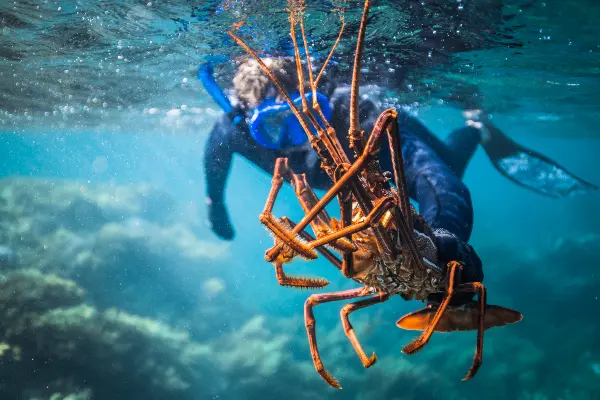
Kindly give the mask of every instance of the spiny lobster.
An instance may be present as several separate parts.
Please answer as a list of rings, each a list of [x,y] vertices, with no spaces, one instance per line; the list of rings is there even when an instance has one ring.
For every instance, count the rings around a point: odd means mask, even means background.
[[[340,12],[341,30],[318,76],[314,77],[304,26],[305,3],[298,0],[289,0],[290,33],[293,42],[302,108],[301,112],[277,78],[256,53],[236,34],[242,24],[236,24],[228,35],[254,58],[285,99],[304,130],[325,171],[334,183],[320,200],[309,185],[305,175],[297,175],[290,169],[286,158],[279,158],[276,162],[271,191],[259,220],[274,234],[275,246],[266,252],[265,259],[274,264],[278,283],[284,286],[307,288],[322,288],[329,283],[325,279],[288,276],[282,266],[298,256],[313,261],[321,254],[342,272],[343,276],[362,284],[359,288],[310,296],[304,305],[305,321],[311,353],[316,370],[333,388],[342,388],[323,366],[317,346],[313,307],[319,304],[362,297],[367,298],[343,306],[341,316],[344,330],[365,368],[376,363],[376,355],[367,356],[357,338],[348,316],[356,310],[387,301],[397,293],[405,299],[427,300],[431,294],[443,294],[442,302],[430,302],[426,308],[403,317],[396,322],[400,328],[423,331],[420,336],[403,348],[404,354],[414,354],[428,342],[434,331],[478,330],[476,350],[472,365],[464,380],[472,379],[482,363],[484,329],[520,321],[523,317],[516,311],[486,304],[486,290],[481,282],[461,282],[462,264],[454,260],[446,265],[438,265],[437,251],[431,230],[422,216],[415,211],[410,202],[406,182],[396,110],[388,109],[381,113],[367,139],[360,128],[358,114],[359,78],[370,0],[365,0],[358,36],[351,84],[349,141],[354,153],[354,161],[350,161],[339,141],[336,132],[324,116],[317,101],[317,85],[344,31],[344,17]],[[286,217],[276,218],[272,213],[275,201],[285,179],[291,183],[305,213],[301,221],[295,223]],[[384,132],[388,138],[392,160],[394,189],[390,184],[391,177],[380,170],[378,155]],[[305,93],[304,71],[296,35],[296,26],[300,27],[313,102],[311,112]],[[450,302],[456,292],[469,292],[478,294],[478,302],[454,307]],[[340,220],[330,217],[324,209],[337,196],[340,206]],[[314,236],[303,230],[309,225],[313,228]],[[329,248],[341,253],[341,261]],[[314,127],[315,135],[308,126]]]

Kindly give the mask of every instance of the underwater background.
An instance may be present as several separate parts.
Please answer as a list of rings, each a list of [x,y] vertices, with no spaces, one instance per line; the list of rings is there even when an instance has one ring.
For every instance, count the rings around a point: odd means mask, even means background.
[[[479,149],[465,175],[475,206],[475,224],[471,242],[483,261],[489,302],[522,311],[524,318],[520,323],[486,331],[483,367],[472,381],[460,382],[472,359],[476,332],[437,333],[423,350],[410,358],[400,351],[416,334],[396,328],[395,320],[423,305],[398,298],[352,315],[353,325],[367,352],[375,351],[379,359],[373,367],[364,370],[343,332],[339,318],[340,302],[315,308],[320,351],[326,367],[341,383],[343,391],[329,388],[314,371],[303,322],[303,303],[310,293],[277,286],[272,266],[263,259],[273,240],[258,222],[272,178],[239,156],[235,158],[225,195],[237,236],[231,243],[219,240],[206,225],[203,160],[206,136],[222,113],[196,78],[199,64],[209,61],[219,64],[218,78],[225,86],[236,58],[244,53],[225,37],[232,23],[245,19],[242,32],[262,55],[289,53],[286,2],[250,1],[0,1],[0,391],[0,399],[290,399],[498,399],[543,400],[600,399],[600,192],[557,200],[526,191],[502,177]],[[576,175],[600,185],[600,99],[600,3],[595,0],[499,1],[494,0],[374,1],[369,22],[362,83],[380,86],[372,95],[381,105],[408,109],[441,138],[465,123],[460,108],[478,102],[509,137],[554,159]],[[339,22],[331,8],[344,5],[347,30],[336,55],[342,73],[350,71],[362,1],[308,2],[306,21],[313,54],[326,54],[338,34]],[[321,259],[310,263],[296,261],[287,271],[330,279],[329,291],[355,287]],[[290,187],[285,185],[274,212],[298,220],[303,214]]]

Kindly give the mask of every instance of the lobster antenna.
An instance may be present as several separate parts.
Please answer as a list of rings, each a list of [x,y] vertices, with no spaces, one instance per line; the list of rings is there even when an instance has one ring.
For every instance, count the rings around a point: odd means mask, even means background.
[[[339,15],[341,23],[341,27],[337,38],[317,77],[314,84],[315,86],[315,91],[318,86],[320,78],[321,80],[322,75],[326,68],[334,52],[340,41],[345,28],[344,8],[340,8]]]
[[[300,52],[296,37],[295,25],[299,19],[303,34],[303,25],[302,18],[303,20],[304,2],[301,0],[290,0],[288,3],[290,7],[290,35],[293,42],[298,80],[298,86],[300,94],[302,100],[303,110],[308,119],[317,131],[320,138],[324,132],[314,116],[309,110],[304,89],[304,76],[302,68]],[[310,63],[310,59],[308,59],[308,65],[310,78],[312,87],[312,69]]]
[[[332,155],[336,158],[336,162],[340,163],[349,162],[341,145],[335,136],[335,131],[323,113],[318,102],[317,93],[317,84],[314,80],[309,48],[305,33],[303,13],[299,15],[299,17],[302,37],[305,49],[306,56],[309,74],[309,79],[313,97],[312,102],[312,107],[318,117],[322,122],[327,134],[323,135],[323,131],[319,131],[319,135],[323,138],[326,145],[332,149]],[[335,49],[343,31],[343,23],[342,25],[342,29],[334,46],[330,52],[326,61],[322,68],[318,78],[319,79]],[[309,113],[308,109],[303,112]],[[343,21],[343,13],[341,17]]]
[[[359,88],[359,77],[362,58],[362,53],[364,46],[364,38],[366,29],[367,19],[370,7],[370,0],[365,0],[361,21],[355,55],[352,79],[350,113],[350,122],[349,135],[351,144],[354,149],[356,157],[358,157],[362,154],[363,148],[362,140],[363,136],[359,126],[358,102]]]

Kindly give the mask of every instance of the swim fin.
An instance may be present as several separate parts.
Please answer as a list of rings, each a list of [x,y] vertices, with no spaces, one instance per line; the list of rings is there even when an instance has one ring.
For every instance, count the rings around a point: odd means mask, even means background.
[[[598,189],[598,187],[577,177],[549,158],[535,151],[526,148],[518,144],[509,138],[497,128],[489,123],[484,123],[481,129],[486,130],[486,140],[482,141],[482,146],[496,169],[505,176],[516,183],[540,194],[556,198],[568,197],[585,193],[589,191]]]

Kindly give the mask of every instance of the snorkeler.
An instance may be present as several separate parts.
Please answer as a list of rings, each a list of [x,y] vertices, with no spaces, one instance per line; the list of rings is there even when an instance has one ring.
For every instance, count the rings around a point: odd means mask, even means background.
[[[441,254],[440,261],[450,261],[459,252],[474,253],[468,244],[473,224],[473,211],[469,190],[461,180],[466,168],[480,143],[496,169],[513,182],[544,195],[559,198],[589,191],[597,187],[576,177],[553,161],[543,155],[519,145],[510,139],[491,123],[480,110],[464,111],[468,124],[449,135],[445,141],[440,140],[419,121],[405,113],[400,113],[398,119],[409,194],[419,205],[419,211],[436,233]],[[297,173],[305,173],[312,188],[326,190],[333,184],[321,168],[317,157],[300,125],[275,87],[253,59],[246,59],[238,65],[233,80],[233,87],[239,103],[234,107],[215,81],[209,64],[202,66],[198,75],[208,92],[226,113],[213,128],[206,143],[204,161],[207,190],[208,219],[213,232],[226,241],[234,238],[234,232],[225,206],[224,192],[232,158],[236,152],[271,175],[274,169],[276,158],[287,157],[290,167]],[[349,128],[349,87],[334,88],[331,82],[323,82],[317,95],[321,109],[335,130],[347,154],[351,154],[346,134]],[[281,57],[263,60],[299,105],[294,59]],[[381,111],[370,100],[362,100],[359,107],[361,126],[368,134]],[[387,144],[382,142],[381,169],[391,171],[392,167]]]

